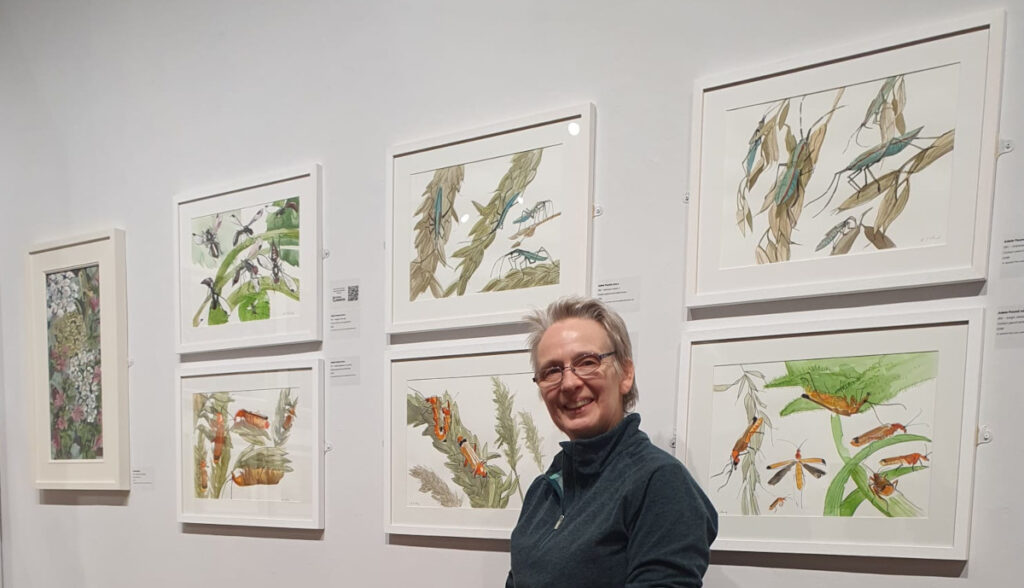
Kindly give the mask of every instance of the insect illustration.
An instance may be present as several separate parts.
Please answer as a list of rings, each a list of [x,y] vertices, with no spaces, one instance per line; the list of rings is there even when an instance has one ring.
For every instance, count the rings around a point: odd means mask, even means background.
[[[194,243],[199,246],[206,247],[210,256],[214,258],[219,258],[221,254],[221,249],[217,235],[222,223],[223,222],[219,214],[215,216],[212,226],[206,228],[200,233],[192,233]]]
[[[470,444],[464,437],[458,435],[457,440],[461,452],[464,457],[463,467],[470,467],[473,471],[473,476],[480,477],[487,477],[486,462],[478,457],[475,446]]]
[[[245,251],[232,279],[232,285],[237,285],[243,273],[248,274],[248,278],[254,292],[260,292],[259,273],[259,267],[256,262],[256,259],[259,254],[263,244],[263,239],[258,237],[252,245]]]
[[[295,211],[296,215],[299,211],[298,207],[298,203],[292,200],[287,200],[285,204],[277,209],[274,213],[275,216],[280,216],[289,210]]]
[[[858,224],[857,220],[855,216],[850,216],[838,223],[830,229],[814,250],[819,251],[827,246],[835,240],[840,234],[844,235],[857,228]]]
[[[238,217],[238,216],[232,213],[231,217],[234,223],[239,227],[233,236],[232,245],[236,247],[238,243],[243,236],[250,237],[254,235],[254,231],[251,226],[258,221],[263,216],[265,208],[261,206],[256,212],[248,223],[243,224]]]
[[[516,192],[513,196],[506,201],[500,215],[490,233],[494,233],[503,227],[505,220],[512,207],[516,204],[521,204],[524,199],[520,196],[521,192]]]
[[[268,417],[253,411],[242,409],[236,412],[234,419],[235,424],[242,422],[257,428],[269,429],[270,425]]]
[[[801,454],[800,448],[797,448],[794,459],[785,460],[768,465],[766,469],[770,470],[782,468],[769,479],[768,484],[773,485],[778,484],[795,465],[795,478],[797,490],[802,490],[804,485],[804,478],[803,471],[805,470],[816,478],[820,478],[827,473],[823,470],[808,464],[815,464],[826,465],[824,458],[803,458]]]
[[[223,448],[225,441],[226,432],[223,414],[218,412],[216,416],[214,429],[213,452],[213,461],[215,465],[219,464],[223,452]]]
[[[247,467],[236,469],[232,474],[232,481],[239,486],[264,485],[276,485],[284,476],[285,472],[278,469],[259,467]]]
[[[276,241],[270,241],[270,257],[261,254],[257,255],[257,260],[260,266],[269,271],[272,281],[276,284],[283,282],[290,292],[296,292],[298,287],[294,279],[283,270],[281,260],[280,249]]]
[[[805,393],[800,396],[805,399],[809,400],[830,411],[843,416],[850,416],[859,413],[861,407],[866,403],[867,399],[854,400],[843,396],[826,394],[814,390],[809,388],[805,388]]]
[[[781,164],[781,177],[777,175],[776,180],[773,199],[776,206],[783,206],[796,197],[801,177],[813,173],[817,157],[817,153],[811,143],[811,138],[817,135],[813,132],[805,135],[802,130],[800,136],[790,151],[790,158],[785,164]],[[811,127],[816,131],[820,129],[819,125],[842,106],[836,106],[817,119]],[[791,140],[791,134],[787,138],[787,142]],[[800,109],[802,118],[802,102]]]
[[[553,208],[553,204],[551,200],[540,200],[532,207],[523,211],[519,217],[513,220],[513,224],[522,224],[531,219],[536,224],[539,220],[543,220],[549,217]]]
[[[206,286],[209,290],[210,302],[211,309],[215,310],[220,308],[220,301],[224,299],[215,288],[213,278],[208,277],[201,281],[201,284]]]
[[[506,259],[512,268],[510,269],[522,270],[529,265],[550,260],[550,253],[542,246],[536,252],[518,248],[507,253],[498,259],[492,267],[492,275],[496,266],[500,273]]]
[[[755,416],[735,443],[730,454],[730,459],[725,468],[718,474],[711,477],[716,477],[727,473],[726,482],[718,489],[720,490],[726,486],[731,478],[731,474],[736,469],[740,462],[740,457],[747,449],[753,436],[758,433],[760,428],[763,423],[763,418]]]
[[[824,206],[815,216],[827,209],[839,186],[839,179],[842,174],[847,173],[847,181],[856,190],[860,190],[861,186],[857,184],[855,178],[860,174],[864,174],[864,182],[867,183],[869,175],[872,180],[877,181],[870,168],[884,159],[899,154],[915,140],[923,129],[921,126],[883,142],[863,152],[856,157],[843,169],[835,173],[832,180],[823,194],[812,200],[807,204],[815,202],[825,196],[830,195]]]
[[[855,447],[860,447],[875,441],[888,438],[900,431],[906,434],[907,430],[907,426],[911,425],[917,417],[916,415],[912,420],[905,425],[899,423],[883,424],[857,436],[853,437],[850,443]]]
[[[880,466],[894,466],[902,464],[912,467],[916,466],[923,461],[929,461],[927,454],[915,453],[880,459]]]
[[[200,484],[201,490],[204,494],[207,491],[209,482],[209,473],[207,468],[207,464],[205,459],[201,460],[199,465],[200,471]]]
[[[890,481],[881,473],[872,473],[869,484],[871,492],[880,498],[891,496],[896,490],[899,480]]]
[[[905,84],[903,75],[897,75],[886,79],[866,110],[863,120],[851,136],[847,143],[847,149],[851,141],[856,141],[859,146],[859,133],[873,124],[881,126],[882,119],[886,111],[892,112],[894,126],[900,126],[894,119],[899,115],[895,110],[902,110],[902,105],[905,101]],[[891,105],[895,101],[896,109]]]
[[[290,430],[292,426],[293,422],[296,417],[296,410],[294,404],[287,409],[285,418],[282,424],[282,428],[286,431]]]
[[[440,441],[445,441],[451,424],[451,414],[450,403],[446,406],[440,407],[440,398],[436,396],[426,397],[427,402],[431,404],[434,426],[434,435]]]
[[[777,497],[770,505],[768,510],[773,511],[783,506],[786,501],[788,497],[781,496]]]
[[[454,206],[454,200],[447,210],[443,209],[444,197],[443,185],[438,185],[435,194],[431,219],[432,229],[432,240],[435,252],[438,256],[440,262],[444,267],[448,267],[444,249],[446,237],[443,222],[446,217],[453,212]],[[450,216],[456,223],[461,222],[457,213]]]

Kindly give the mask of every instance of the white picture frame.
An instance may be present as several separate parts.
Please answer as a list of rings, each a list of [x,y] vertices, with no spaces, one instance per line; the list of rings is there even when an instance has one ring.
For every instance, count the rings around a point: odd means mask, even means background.
[[[32,441],[35,488],[43,489],[78,490],[130,490],[130,448],[125,247],[125,232],[117,228],[91,234],[37,245],[29,251],[27,269],[29,320],[29,367],[31,371]]]
[[[323,360],[275,357],[260,360],[195,362],[178,367],[176,396],[177,520],[184,523],[311,529],[324,529],[324,393]]]
[[[387,246],[387,332],[394,333],[481,326],[517,322],[530,307],[541,306],[562,295],[589,293],[594,147],[596,112],[594,104],[584,104],[468,131],[394,147],[388,153]]]
[[[756,319],[718,320],[684,330],[680,369],[680,393],[677,425],[684,442],[675,450],[719,510],[719,535],[714,548],[723,551],[754,551],[905,558],[967,560],[969,545],[983,329],[983,309],[970,301],[945,304],[886,306],[871,310],[794,313]]]
[[[508,539],[517,521],[523,497],[535,478],[546,471],[565,437],[553,424],[533,380],[528,353],[522,335],[494,339],[443,344],[414,344],[391,349],[387,354],[389,391],[386,408],[389,420],[384,462],[388,507],[385,514],[385,532],[393,534]],[[514,471],[510,466],[506,449],[497,447],[500,405],[495,399],[501,385],[510,395],[504,410],[511,410],[520,454]],[[523,413],[530,414],[537,441],[537,454],[528,446]],[[519,485],[491,495],[487,484],[509,484],[517,475]],[[473,448],[471,461],[462,450],[461,437]],[[430,494],[434,490],[443,488],[443,494]],[[429,403],[431,397],[438,399],[436,404]],[[451,420],[445,421],[446,410]]]
[[[1005,14],[993,12],[907,31],[782,62],[697,81],[694,97],[690,205],[687,241],[686,306],[695,307],[984,280],[987,270],[1001,91]]]
[[[217,187],[185,193],[177,197],[173,216],[175,225],[175,327],[176,347],[179,354],[322,340],[322,271],[321,166],[315,164]]]

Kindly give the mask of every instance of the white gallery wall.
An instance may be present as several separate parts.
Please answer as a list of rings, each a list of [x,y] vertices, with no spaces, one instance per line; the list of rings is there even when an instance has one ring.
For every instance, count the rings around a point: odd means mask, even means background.
[[[1000,136],[1017,140],[1018,150],[1000,158],[995,188],[990,279],[985,288],[954,288],[840,300],[845,305],[975,294],[984,295],[991,336],[995,307],[1024,304],[1024,280],[1000,276],[998,243],[1024,234],[1024,119],[1024,2],[939,0],[835,2],[807,1],[464,1],[298,1],[0,0],[0,249],[0,359],[0,516],[4,588],[217,585],[278,586],[284,581],[319,586],[494,586],[503,583],[509,562],[507,541],[389,537],[384,534],[384,304],[385,150],[394,145],[588,101],[597,105],[595,199],[605,212],[594,221],[593,275],[596,281],[634,279],[643,304],[624,313],[637,340],[643,428],[665,449],[673,436],[683,273],[693,83],[695,78],[779,60],[986,9],[1006,8],[1007,19]],[[324,165],[325,282],[354,277],[361,287],[359,338],[324,340],[321,357],[359,356],[360,384],[327,389],[326,530],[322,533],[186,526],[175,521],[173,238],[174,195],[312,162]],[[152,473],[152,484],[135,486],[130,493],[39,492],[33,488],[28,439],[25,266],[29,245],[111,226],[127,229],[132,464]],[[979,419],[995,436],[978,449],[970,558],[966,565],[892,560],[715,553],[707,586],[862,587],[868,585],[986,587],[1017,586],[1024,575],[1024,512],[1020,489],[1021,348],[996,349],[986,337]],[[750,313],[801,309],[800,301],[743,309]]]

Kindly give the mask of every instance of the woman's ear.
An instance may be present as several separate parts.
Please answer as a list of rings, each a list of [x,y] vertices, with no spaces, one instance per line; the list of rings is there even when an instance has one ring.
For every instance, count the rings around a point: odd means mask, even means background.
[[[634,376],[634,365],[632,361],[628,360],[621,366],[621,379],[619,385],[620,391],[619,389],[620,395],[624,395],[628,393],[633,386]]]

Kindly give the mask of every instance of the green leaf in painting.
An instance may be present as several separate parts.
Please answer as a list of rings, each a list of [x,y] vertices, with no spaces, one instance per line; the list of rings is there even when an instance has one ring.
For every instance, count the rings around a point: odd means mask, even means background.
[[[276,201],[272,204],[278,208],[275,211],[270,213],[267,219],[267,230],[270,231],[280,229],[295,229],[299,228],[299,197],[293,197],[285,200]]]
[[[241,321],[263,320],[270,318],[270,304],[266,290],[260,290],[259,292],[245,296],[240,301],[237,307],[239,317]]]
[[[223,308],[217,307],[219,308],[210,308],[208,314],[208,323],[211,325],[215,325],[226,324],[228,321],[228,313]]]
[[[299,250],[295,248],[288,248],[282,247],[280,250],[280,254],[281,260],[295,267],[299,267]]]

